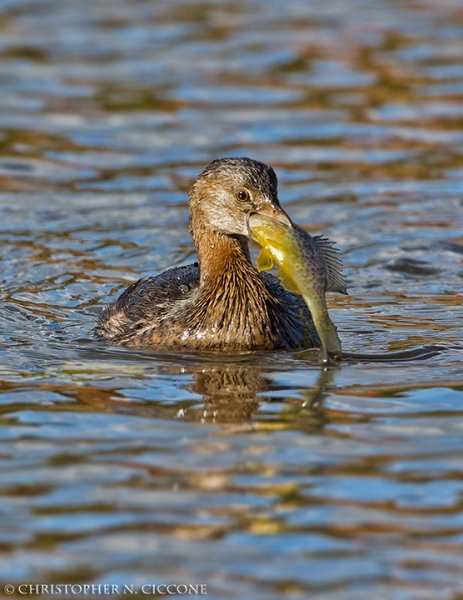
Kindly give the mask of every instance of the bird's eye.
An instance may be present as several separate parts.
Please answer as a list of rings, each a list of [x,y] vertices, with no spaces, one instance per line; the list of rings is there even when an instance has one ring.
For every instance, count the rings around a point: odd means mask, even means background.
[[[240,189],[237,193],[237,197],[241,202],[245,202],[250,200],[250,194],[248,190],[244,189]]]

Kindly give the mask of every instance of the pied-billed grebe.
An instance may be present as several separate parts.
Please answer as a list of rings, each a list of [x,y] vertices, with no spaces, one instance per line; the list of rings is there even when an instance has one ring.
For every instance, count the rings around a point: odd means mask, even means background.
[[[159,275],[145,277],[134,283],[101,313],[95,331],[96,337],[119,345],[164,350],[217,350],[238,351],[307,348],[318,347],[320,343],[308,309],[301,297],[283,289],[276,278],[266,273],[259,273],[252,264],[248,244],[249,229],[248,220],[251,214],[263,214],[287,224],[292,223],[279,204],[277,192],[277,177],[272,168],[260,162],[246,158],[224,158],[211,162],[193,184],[189,195],[190,217],[190,231],[197,249],[198,263],[170,269]]]

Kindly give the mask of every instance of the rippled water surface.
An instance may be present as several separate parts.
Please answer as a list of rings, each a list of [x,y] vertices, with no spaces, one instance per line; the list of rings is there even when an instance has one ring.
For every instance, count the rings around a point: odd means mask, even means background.
[[[0,353],[1,584],[46,583],[141,585],[171,582],[207,585],[207,598],[362,600],[456,600],[463,597],[463,371],[462,367],[463,187],[463,4],[458,0],[297,0],[277,1],[3,0],[0,4]],[[92,339],[91,331],[98,310],[138,276],[194,261],[195,250],[188,233],[187,193],[192,180],[211,159],[242,154],[273,164],[280,178],[280,199],[293,219],[312,233],[326,233],[342,249],[350,296],[329,295],[330,309],[347,352],[387,353],[433,346],[433,355],[405,360],[353,360],[323,371],[314,352],[207,356],[139,352],[107,347]]]

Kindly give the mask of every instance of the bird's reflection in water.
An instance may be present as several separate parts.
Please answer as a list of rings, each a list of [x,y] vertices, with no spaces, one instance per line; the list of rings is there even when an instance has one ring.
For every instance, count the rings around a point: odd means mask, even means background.
[[[188,409],[185,415],[189,420],[208,422],[242,422],[250,419],[259,410],[259,400],[258,395],[269,389],[269,382],[262,376],[260,368],[256,365],[236,364],[219,364],[203,364],[194,374],[194,382],[186,387],[192,392],[201,395],[202,402]]]
[[[327,395],[341,364],[320,365],[313,362],[313,352],[305,351],[296,354],[298,368],[307,368],[307,382],[313,377],[314,369],[320,369],[314,384],[301,389],[290,388],[288,396],[282,399],[281,388],[264,372],[273,370],[275,354],[268,361],[266,356],[248,355],[230,356],[217,360],[209,355],[199,356],[179,356],[175,362],[169,354],[159,354],[153,368],[152,354],[130,353],[132,359],[147,378],[160,376],[175,380],[188,381],[178,386],[201,397],[180,399],[173,403],[157,400],[136,400],[127,395],[126,391],[116,387],[104,387],[89,385],[43,384],[38,387],[76,398],[82,404],[101,412],[119,412],[152,418],[219,424],[246,423],[250,429],[279,427],[297,428],[308,432],[321,430],[328,421],[328,415],[335,419],[335,414],[324,407],[324,400]],[[392,362],[428,359],[449,349],[442,346],[425,346],[397,352],[371,354],[353,353],[344,353],[345,362]],[[105,356],[112,361],[119,356],[119,350],[105,349],[96,356],[101,360]],[[266,410],[265,406],[277,402],[284,406],[278,411]],[[127,355],[123,352],[124,369],[130,369],[130,360],[127,364]],[[92,353],[87,352],[85,359],[95,358]],[[458,345],[451,348],[462,350]],[[280,392],[276,399],[275,390]]]
[[[189,420],[218,423],[247,423],[252,422],[260,427],[268,427],[285,425],[305,429],[320,429],[327,421],[323,401],[326,389],[332,381],[335,369],[322,368],[315,385],[306,388],[302,393],[302,398],[289,398],[284,400],[286,406],[282,412],[274,413],[259,412],[261,406],[275,400],[269,395],[265,394],[273,389],[270,380],[263,375],[260,366],[243,364],[225,365],[215,364],[201,369],[195,375],[195,381],[188,389],[202,395],[202,405],[190,408],[185,415]],[[277,402],[281,403],[283,399],[279,398]]]
[[[99,410],[117,412],[154,418],[173,419],[213,424],[247,423],[260,428],[284,427],[301,428],[305,430],[320,429],[327,421],[326,411],[323,406],[324,397],[337,369],[332,367],[321,369],[314,385],[306,388],[296,396],[288,391],[288,398],[283,399],[281,393],[275,399],[275,384],[270,377],[266,377],[259,363],[239,361],[241,362],[208,362],[188,364],[181,367],[182,378],[192,377],[193,380],[181,387],[201,397],[197,399],[180,400],[173,404],[154,400],[135,402],[116,389],[103,389],[90,386],[80,386],[72,391],[80,401]],[[179,374],[179,365],[163,365],[162,376],[169,375],[173,377]],[[284,403],[283,410],[267,411],[265,406],[275,402]]]

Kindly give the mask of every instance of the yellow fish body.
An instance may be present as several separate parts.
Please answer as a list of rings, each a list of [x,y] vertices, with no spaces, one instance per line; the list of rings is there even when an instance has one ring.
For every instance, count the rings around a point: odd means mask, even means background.
[[[342,353],[341,344],[336,328],[332,322],[328,313],[325,296],[326,291],[347,293],[344,278],[341,272],[342,265],[339,256],[339,252],[328,239],[322,236],[312,237],[297,225],[283,222],[261,214],[252,214],[249,219],[249,228],[255,240],[263,247],[257,261],[257,267],[259,271],[272,269],[275,261],[278,265],[281,284],[288,290],[302,296],[311,313],[314,324],[321,341],[324,362],[331,358],[340,358]]]

